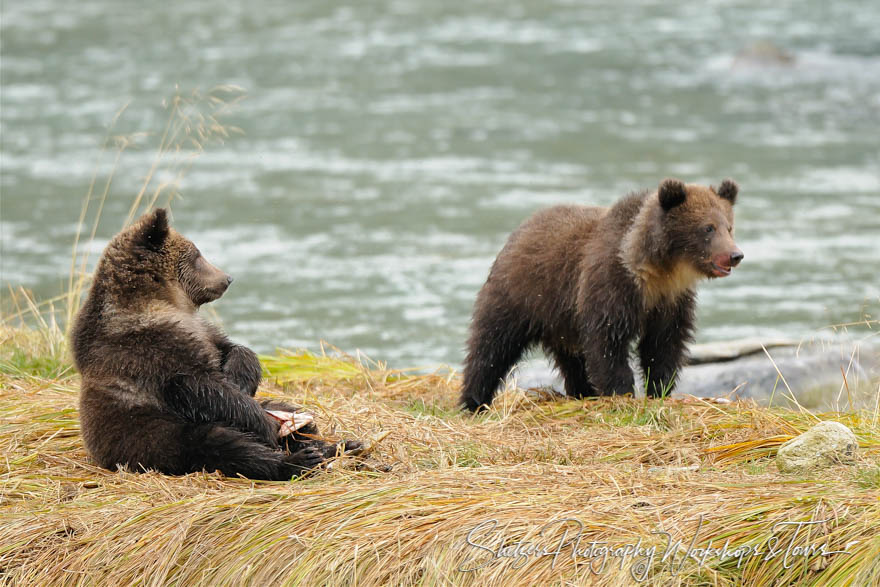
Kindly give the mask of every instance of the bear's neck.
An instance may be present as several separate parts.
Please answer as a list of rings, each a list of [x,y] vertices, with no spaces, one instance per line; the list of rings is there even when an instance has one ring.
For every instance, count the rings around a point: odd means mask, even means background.
[[[142,315],[173,314],[179,316],[197,314],[198,308],[181,288],[166,285],[149,287],[132,287],[129,283],[122,284],[114,283],[110,288],[104,287],[99,291],[90,291],[90,298],[94,298],[99,305],[113,311],[120,311],[127,315]]]
[[[651,309],[663,303],[673,302],[693,290],[702,275],[688,260],[671,258],[663,242],[661,209],[654,193],[647,196],[621,241],[620,249],[618,255],[621,262],[631,275],[647,309]]]
[[[668,267],[658,267],[651,265],[643,265],[633,273],[637,287],[641,294],[644,305],[648,310],[663,304],[674,303],[684,295],[692,292],[702,276],[690,262],[681,260]]]

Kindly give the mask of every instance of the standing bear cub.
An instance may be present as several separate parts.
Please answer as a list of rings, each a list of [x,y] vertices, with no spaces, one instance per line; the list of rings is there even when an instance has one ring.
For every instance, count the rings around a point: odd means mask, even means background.
[[[207,261],[193,243],[169,227],[166,210],[158,208],[112,239],[98,263],[90,293],[75,322],[71,338],[75,362],[83,378],[80,399],[81,428],[87,452],[102,466],[111,470],[122,464],[134,470],[153,469],[173,475],[205,470],[257,479],[286,480],[311,470],[341,450],[359,448],[357,441],[338,446],[315,438],[318,431],[312,423],[293,434],[266,410],[294,412],[296,407],[277,402],[258,403],[254,397],[261,378],[261,367],[254,352],[232,342],[215,326],[196,313],[200,305],[219,299],[233,279]]]
[[[638,353],[650,397],[670,391],[685,360],[686,345],[691,341],[694,327],[695,285],[702,277],[726,277],[744,256],[733,241],[733,208],[739,188],[732,180],[724,180],[717,189],[666,178],[656,190],[630,194],[611,207],[558,206],[536,213],[513,232],[498,256],[476,300],[466,358],[461,402],[472,412],[491,403],[499,384],[527,349],[538,342],[553,359],[565,382],[566,395],[577,397],[634,392],[634,376],[628,362],[631,342],[638,338]]]

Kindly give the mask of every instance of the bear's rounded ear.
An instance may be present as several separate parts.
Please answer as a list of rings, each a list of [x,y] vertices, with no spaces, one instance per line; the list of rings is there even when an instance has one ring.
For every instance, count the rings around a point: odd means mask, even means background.
[[[136,233],[136,240],[142,245],[152,249],[158,249],[162,247],[169,233],[169,225],[168,221],[167,210],[163,208],[158,208],[152,212],[144,215],[140,221]]]
[[[736,199],[738,192],[738,185],[732,179],[724,179],[722,182],[716,192],[718,196],[728,201],[732,204],[735,204]]]
[[[671,178],[667,178],[660,183],[658,194],[659,201],[664,211],[668,211],[673,208],[682,204],[686,198],[686,191],[684,183],[677,179]]]

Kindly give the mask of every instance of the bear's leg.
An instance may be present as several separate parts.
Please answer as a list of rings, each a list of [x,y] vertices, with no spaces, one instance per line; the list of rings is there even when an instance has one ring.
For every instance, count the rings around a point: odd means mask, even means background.
[[[490,304],[481,306],[478,300],[478,309],[475,313],[468,345],[469,350],[465,361],[463,382],[460,402],[470,411],[476,411],[482,406],[490,404],[502,380],[519,360],[526,349],[531,343],[529,333],[528,322],[510,312],[496,312],[497,307]]]
[[[651,397],[664,397],[670,393],[677,382],[678,372],[684,361],[684,348],[680,345],[676,344],[669,340],[661,341],[656,336],[646,335],[639,344],[640,363],[646,383],[646,396]]]
[[[220,470],[227,476],[242,475],[251,479],[288,480],[318,466],[324,459],[322,452],[313,448],[288,455],[261,442],[253,434],[239,431],[217,423],[196,424],[162,410],[149,406],[128,407],[117,402],[112,393],[85,385],[80,405],[83,439],[91,457],[103,467],[114,471],[121,464],[133,470],[156,470],[166,474],[179,475],[205,470],[210,471]]]
[[[633,394],[635,390],[634,376],[628,361],[629,351],[629,339],[618,338],[613,336],[611,332],[605,332],[592,337],[585,346],[585,359],[588,378],[598,394],[603,396]]]
[[[294,453],[303,448],[310,446],[319,447],[326,458],[331,458],[349,452],[355,452],[364,447],[360,441],[349,439],[336,443],[327,442],[321,439],[318,426],[313,422],[280,439],[281,447],[289,452]],[[283,402],[275,400],[262,400],[261,404],[265,410],[276,410],[288,412],[302,411],[302,408]]]
[[[261,380],[262,368],[256,354],[245,346],[231,344],[225,349],[222,369],[225,376],[245,394],[254,397]]]
[[[304,474],[320,465],[326,459],[319,447],[305,447],[293,454],[274,449],[259,441],[254,435],[215,423],[195,424],[146,406],[120,410],[119,406],[93,406],[90,402],[83,405],[89,417],[85,421],[84,438],[91,454],[103,467],[113,470],[118,465],[126,465],[134,470],[156,470],[166,474],[179,475],[205,470],[210,472],[217,470],[228,476],[243,476],[251,479],[274,480],[286,480]],[[100,428],[93,431],[93,422],[100,422]]]
[[[646,381],[646,392],[649,397],[664,397],[673,391],[679,373],[686,361],[686,345],[693,340],[694,318],[694,301],[692,296],[685,296],[674,307],[655,310],[648,318],[642,339],[639,345],[640,362]]]
[[[564,379],[566,396],[574,398],[581,398],[595,395],[595,390],[587,377],[586,368],[586,364],[583,358],[562,350],[555,349],[549,351],[554,359],[557,368]]]
[[[320,446],[306,446],[293,453],[274,450],[255,440],[248,435],[232,429],[214,425],[202,425],[189,430],[180,459],[187,463],[187,468],[192,471],[203,469],[209,471],[219,470],[226,476],[243,476],[250,479],[275,480],[288,480],[296,476],[300,476],[319,466],[326,459]]]

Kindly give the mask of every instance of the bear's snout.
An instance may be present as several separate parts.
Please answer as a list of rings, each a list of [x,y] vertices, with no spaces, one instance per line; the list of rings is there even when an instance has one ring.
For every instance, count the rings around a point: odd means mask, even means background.
[[[227,274],[226,277],[226,282],[227,288],[234,280],[234,278],[230,275]],[[740,253],[740,257],[742,256]]]
[[[724,253],[716,255],[711,259],[711,269],[709,273],[711,277],[724,277],[730,275],[733,268],[737,266],[744,258],[744,254],[738,248],[734,247],[733,251],[729,253]]]
[[[741,262],[744,257],[744,255],[741,250],[735,249],[730,256],[730,266],[735,267]]]

